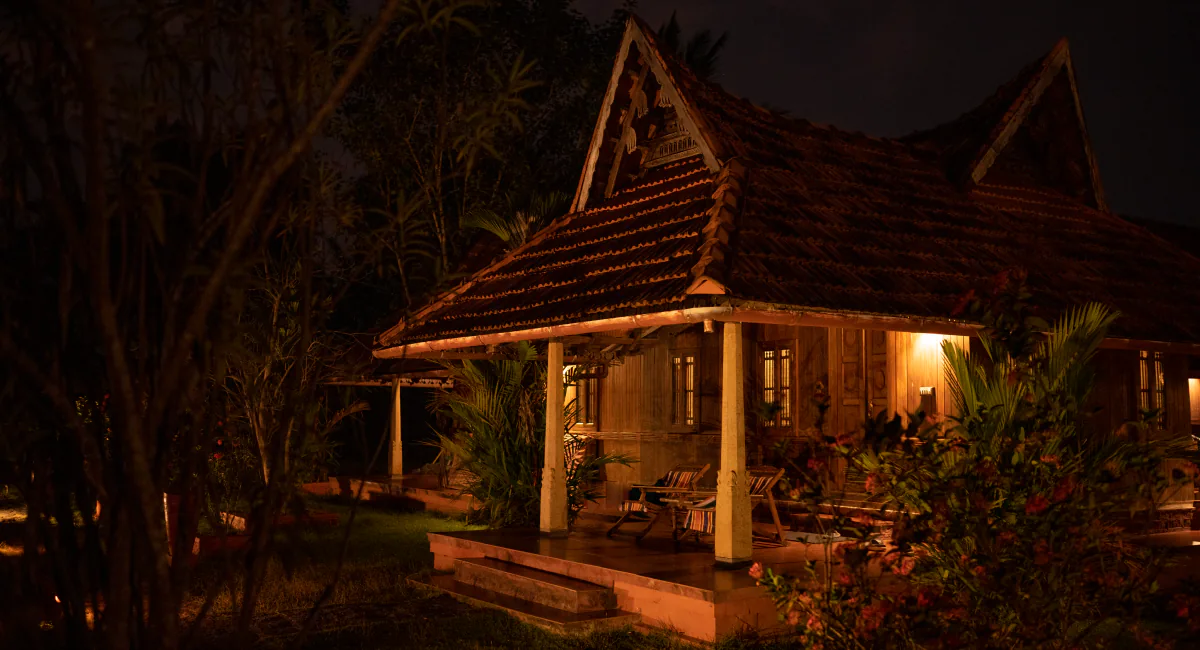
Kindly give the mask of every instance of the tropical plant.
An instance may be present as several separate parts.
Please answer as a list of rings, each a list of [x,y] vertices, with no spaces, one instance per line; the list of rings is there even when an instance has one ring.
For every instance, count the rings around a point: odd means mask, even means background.
[[[679,56],[692,71],[702,79],[710,79],[715,75],[718,69],[720,55],[728,41],[728,33],[724,32],[718,37],[714,38],[711,30],[705,29],[693,34],[685,43],[682,36],[682,29],[677,19],[676,12],[673,11],[667,23],[659,27],[657,33],[663,47]]]
[[[1165,473],[1163,460],[1186,453],[1181,442],[1154,437],[1113,435],[1088,429],[1084,416],[1092,375],[1088,365],[1117,314],[1096,304],[1071,309],[1049,327],[1032,313],[1022,275],[1000,277],[994,292],[986,300],[967,299],[985,327],[980,336],[985,358],[972,357],[949,343],[943,347],[956,413],[945,423],[929,423],[920,417],[875,419],[856,435],[830,441],[831,450],[867,473],[868,489],[886,497],[879,514],[889,510],[896,519],[892,550],[874,559],[865,525],[836,548],[821,571],[813,564],[804,578],[786,577],[756,565],[751,571],[775,598],[782,615],[808,647],[834,648],[934,647],[1055,648],[1103,647],[1122,637],[1156,647],[1160,641],[1141,623],[1153,601],[1164,556],[1129,542],[1129,532],[1118,525],[1188,477]]]
[[[10,379],[0,383],[4,456],[27,503],[27,533],[21,583],[39,586],[32,600],[50,616],[15,623],[3,632],[71,648],[178,648],[209,616],[212,598],[185,621],[180,612],[193,586],[189,555],[225,411],[230,359],[244,341],[241,317],[257,280],[254,267],[274,252],[281,226],[298,200],[313,193],[305,173],[316,166],[313,146],[404,2],[387,0],[379,5],[380,16],[359,29],[324,2],[147,2],[124,0],[76,4],[52,1],[0,5],[0,261],[0,276],[10,280],[0,291],[0,362]],[[274,538],[270,522],[285,500],[284,470],[272,469],[242,571],[225,573],[208,595],[237,588],[236,627],[248,635]],[[319,229],[317,214],[306,210],[295,228],[300,246],[297,353],[307,350],[312,328],[315,247],[309,246]],[[164,515],[164,491],[184,495],[170,537]],[[73,405],[100,402],[108,395],[104,418],[84,418]],[[313,432],[311,419],[296,411],[300,438]]]
[[[352,289],[352,298],[338,314],[344,329],[364,330],[418,305],[459,274],[485,262],[495,248],[480,246],[482,230],[468,227],[467,214],[484,208],[509,219],[519,210],[532,217],[543,213],[526,198],[573,192],[627,14],[627,7],[615,11],[611,19],[595,25],[566,1],[516,0],[419,0],[398,21],[341,108],[335,122],[338,142],[364,172],[359,182],[358,200],[378,211],[370,213],[377,228],[361,235],[376,244],[376,276]],[[419,224],[426,232],[401,243],[401,235],[418,233],[389,226],[397,215],[406,215],[406,223]],[[456,20],[449,24],[443,19],[450,8]],[[545,212],[552,217],[564,211],[556,208]],[[412,258],[400,254],[405,248],[413,251]]]
[[[447,364],[456,387],[440,394],[434,405],[449,415],[454,431],[439,433],[437,442],[442,454],[467,475],[465,492],[473,497],[476,505],[471,517],[492,527],[525,527],[539,525],[540,480],[544,457],[546,405],[545,390],[547,378],[544,365],[538,362],[536,349],[529,342],[520,342],[507,350],[507,358],[485,361],[464,360],[461,365]],[[570,521],[574,519],[587,501],[596,498],[591,486],[601,468],[610,463],[628,464],[633,460],[621,455],[586,455],[578,460],[575,455],[580,441],[567,430],[563,432],[570,442],[566,446],[566,476]]]
[[[525,207],[518,206],[512,195],[506,196],[506,208],[502,213],[485,207],[477,207],[468,211],[465,216],[462,224],[464,228],[484,230],[494,235],[504,243],[508,251],[521,246],[552,220],[565,212],[570,200],[569,196],[561,192],[551,192],[546,194],[536,194],[530,199]]]

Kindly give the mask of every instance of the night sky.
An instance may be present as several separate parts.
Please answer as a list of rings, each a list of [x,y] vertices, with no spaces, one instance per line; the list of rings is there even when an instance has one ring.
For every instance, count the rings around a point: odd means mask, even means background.
[[[945,122],[974,107],[1027,63],[1045,54],[1062,35],[1069,39],[1082,105],[1110,206],[1115,212],[1200,226],[1200,208],[1196,207],[1200,121],[1195,86],[1200,80],[1200,1],[1065,2],[1014,0],[999,4],[958,0],[907,2],[868,0],[641,0],[636,13],[656,28],[676,10],[685,35],[704,28],[731,33],[715,80],[731,92],[772,108],[789,110],[792,115],[878,136],[897,136]],[[579,0],[577,7],[594,20],[604,18],[621,0]]]

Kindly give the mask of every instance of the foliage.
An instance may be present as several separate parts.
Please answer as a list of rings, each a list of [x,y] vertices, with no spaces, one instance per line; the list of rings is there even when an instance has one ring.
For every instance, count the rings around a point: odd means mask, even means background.
[[[756,566],[752,571],[774,596],[782,615],[808,646],[831,648],[938,647],[1053,648],[1101,647],[1123,632],[1148,646],[1158,643],[1141,622],[1155,595],[1163,556],[1129,542],[1129,533],[1118,525],[1187,477],[1167,475],[1163,460],[1184,453],[1181,444],[1159,435],[1128,436],[1088,430],[1084,416],[1092,375],[1088,365],[1116,314],[1097,304],[1072,309],[1047,328],[1030,312],[1021,275],[1001,277],[988,300],[972,307],[986,325],[980,336],[986,358],[974,358],[950,344],[943,346],[957,413],[946,423],[927,422],[918,414],[906,422],[881,416],[856,434],[829,440],[832,452],[868,473],[868,490],[882,495],[895,514],[894,548],[878,558],[872,554],[865,520],[824,567],[812,566],[803,578],[786,577]]]
[[[435,404],[449,415],[455,431],[439,434],[438,446],[468,478],[465,490],[475,499],[478,508],[471,517],[492,527],[525,527],[539,525],[540,475],[544,462],[546,405],[545,401],[546,373],[544,365],[537,361],[536,349],[529,342],[520,342],[509,349],[510,358],[481,362],[466,360],[461,365],[447,364],[457,387],[443,393]],[[574,519],[587,501],[596,499],[592,486],[601,468],[610,463],[628,464],[632,460],[622,455],[588,455],[576,462],[575,453],[583,442],[568,431],[563,432],[572,442],[567,445],[566,474],[570,522]]]
[[[364,172],[358,182],[359,199],[368,206],[371,228],[360,233],[377,273],[371,282],[356,288],[340,317],[360,328],[373,326],[376,320],[412,308],[466,267],[478,267],[496,249],[480,243],[479,217],[490,212],[515,225],[517,210],[541,220],[561,214],[536,207],[539,197],[573,193],[627,13],[621,8],[609,21],[596,26],[572,7],[570,0],[421,0],[397,24],[338,113],[335,132],[339,142]],[[427,232],[429,241],[416,243],[419,253],[412,258],[399,254],[401,236],[410,231],[391,215],[402,215],[405,222]],[[433,29],[451,16],[455,19],[448,29]]]
[[[32,636],[68,647],[176,648],[188,637],[179,606],[191,579],[189,561],[170,561],[189,552],[210,474],[219,422],[228,422],[223,391],[239,344],[257,265],[272,254],[284,220],[314,188],[306,181],[315,166],[312,145],[375,47],[401,0],[385,1],[379,18],[360,33],[324,2],[151,2],[118,0],[100,3],[5,3],[0,11],[0,234],[0,277],[22,279],[0,288],[0,364],[11,370],[0,385],[5,466],[21,468],[17,487],[26,499],[26,557],[22,582],[47,587],[39,597],[62,615],[53,630]],[[248,632],[272,539],[269,523],[256,526],[238,591],[238,629]],[[314,246],[300,245],[299,271],[297,352],[307,350],[312,327]],[[169,549],[162,494],[169,489],[184,495],[174,547]],[[284,501],[286,485],[273,474],[261,500],[260,522],[269,522]],[[319,215],[301,207],[297,241],[311,243]],[[86,418],[73,405],[100,403],[108,395],[104,418]],[[296,410],[298,440],[311,433],[312,419]],[[290,382],[289,408],[301,406],[299,382]]]
[[[538,194],[529,199],[527,207],[518,207],[512,194],[506,197],[506,209],[501,213],[485,207],[478,207],[468,211],[464,218],[463,227],[483,230],[494,235],[502,241],[508,250],[520,247],[553,219],[565,213],[569,206],[570,196],[562,192],[553,192],[544,195]]]
[[[677,19],[676,12],[673,11],[668,22],[660,26],[657,33],[663,47],[679,56],[692,71],[701,79],[709,79],[716,75],[719,65],[720,54],[728,42],[728,32],[724,32],[714,39],[712,32],[706,29],[693,34],[685,43],[682,36],[682,29]]]

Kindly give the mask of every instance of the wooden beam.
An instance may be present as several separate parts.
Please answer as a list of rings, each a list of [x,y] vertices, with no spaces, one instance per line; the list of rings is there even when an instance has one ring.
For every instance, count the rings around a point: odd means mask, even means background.
[[[558,536],[567,534],[567,499],[565,470],[564,421],[563,345],[561,341],[551,340],[548,344],[544,462],[540,501],[540,529],[543,534]]]
[[[722,325],[723,340],[721,386],[721,447],[717,483],[717,495],[714,528],[716,562],[721,565],[740,566],[750,561],[752,548],[751,504],[748,488],[746,469],[744,385],[746,371],[743,362],[743,350],[742,323],[727,322]]]

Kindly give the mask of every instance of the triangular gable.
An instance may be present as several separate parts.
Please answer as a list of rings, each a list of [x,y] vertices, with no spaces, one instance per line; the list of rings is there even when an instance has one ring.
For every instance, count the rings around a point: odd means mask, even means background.
[[[707,137],[703,119],[680,93],[667,70],[666,63],[648,26],[632,16],[627,24],[593,134],[571,211],[580,212],[592,201],[605,198],[618,188],[618,175],[626,173],[635,153],[640,157],[636,166],[660,164],[699,153],[710,172],[720,170],[719,152],[714,141]]]
[[[1014,176],[1023,181],[1032,181],[1054,186],[1101,210],[1107,209],[1078,94],[1068,45],[1065,38],[1060,40],[1029,77],[1027,82],[963,170],[963,181],[976,185],[987,179],[1001,182]]]

